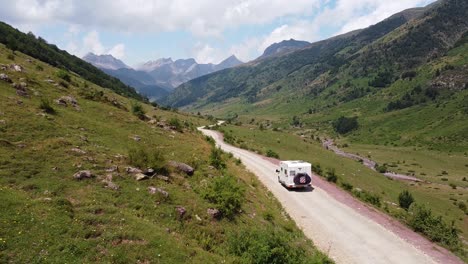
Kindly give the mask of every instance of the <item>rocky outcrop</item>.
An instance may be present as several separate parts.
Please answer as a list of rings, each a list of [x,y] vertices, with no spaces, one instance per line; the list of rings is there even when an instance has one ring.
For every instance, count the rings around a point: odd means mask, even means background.
[[[208,210],[207,208],[207,214],[211,216],[212,219],[219,219],[221,216],[221,212],[217,209],[213,208],[209,208]]]
[[[9,77],[8,75],[2,73],[1,75],[0,73],[0,80],[10,83],[12,83],[12,81]]]
[[[148,186],[148,190],[150,194],[154,194],[158,193],[165,197],[166,199],[169,195],[169,193],[163,189],[162,188],[150,186],[149,188]]]
[[[175,161],[171,161],[167,164],[170,166],[176,169],[185,173],[190,176],[192,176],[194,172],[194,168],[184,163]]]
[[[93,178],[94,176],[91,171],[87,170],[83,170],[78,172],[73,175],[73,178],[79,180]]]

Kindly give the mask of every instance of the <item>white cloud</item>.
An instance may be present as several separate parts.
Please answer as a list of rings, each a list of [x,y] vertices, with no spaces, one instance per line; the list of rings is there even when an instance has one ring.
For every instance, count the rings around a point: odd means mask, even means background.
[[[125,45],[121,43],[119,43],[110,49],[107,53],[118,59],[123,59],[125,56]]]
[[[5,20],[17,24],[52,23],[61,22],[99,28],[111,29],[115,31],[142,32],[155,32],[181,30],[189,29],[192,33],[198,36],[220,34],[227,28],[244,25],[268,23],[278,18],[293,15],[311,14],[319,5],[320,0],[241,0],[237,1],[225,0],[175,0],[171,1],[161,0],[102,0],[98,1],[92,0],[17,0],[3,3],[0,15]]]
[[[104,48],[99,38],[99,35],[97,31],[93,30],[86,35],[83,40],[83,47],[84,49],[99,55],[100,54],[102,54],[104,52]]]
[[[199,63],[212,63],[216,64],[226,58],[225,53],[224,55],[220,49],[218,49],[214,48],[208,44],[197,43],[194,48],[192,52],[194,59]]]

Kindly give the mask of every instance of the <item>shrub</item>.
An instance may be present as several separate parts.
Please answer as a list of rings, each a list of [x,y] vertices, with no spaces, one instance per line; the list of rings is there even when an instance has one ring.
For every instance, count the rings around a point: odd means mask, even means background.
[[[467,207],[465,203],[461,201],[459,201],[457,205],[458,205],[459,209],[460,209],[465,212],[467,211]]]
[[[350,132],[358,128],[358,124],[357,117],[352,117],[350,118],[342,116],[336,120],[333,124],[333,126],[336,132],[341,134],[345,134]]]
[[[326,180],[330,182],[336,183],[338,179],[337,174],[336,176],[335,169],[333,168],[329,168],[328,170],[327,168],[326,176]]]
[[[303,263],[307,262],[305,254],[304,255],[305,250],[302,245],[294,244],[290,241],[294,239],[291,234],[278,230],[272,230],[272,228],[268,228],[264,229],[255,229],[231,234],[228,238],[228,245],[230,253],[240,257],[241,259],[240,263],[251,263],[255,264],[266,263],[272,264]],[[317,261],[317,263],[324,263],[326,262]]]
[[[145,119],[145,114],[146,114],[141,104],[135,102],[135,103],[132,104],[132,113],[140,119],[143,120]]]
[[[406,210],[408,210],[410,206],[414,201],[414,199],[410,192],[406,190],[404,191],[403,191],[399,194],[398,199],[400,207]]]
[[[456,189],[457,188],[456,184],[452,183],[449,183],[449,185],[452,189]]]
[[[15,56],[12,54],[8,54],[7,57],[7,59],[11,60],[15,60]]]
[[[431,210],[423,205],[414,204],[410,209],[411,214],[408,215],[408,224],[417,232],[423,233],[425,235],[431,240],[435,242],[439,242],[447,246],[453,250],[457,250],[460,246],[460,240],[458,236],[458,232],[453,223],[450,225],[443,220],[441,216],[434,216]]]
[[[210,165],[211,165],[217,169],[222,169],[226,168],[226,164],[224,160],[223,161],[222,153],[223,153],[221,149],[217,148],[212,148],[210,156]]]
[[[208,187],[202,193],[202,197],[215,205],[217,209],[221,212],[224,217],[231,219],[238,213],[241,207],[244,200],[244,190],[241,185],[237,183],[236,179],[232,176],[228,175],[224,175],[213,179]]]
[[[380,196],[376,194],[363,190],[361,191],[353,191],[354,196],[365,202],[375,205],[375,206],[380,207],[381,205]]]
[[[68,82],[71,82],[71,78],[67,71],[60,69],[60,70],[56,72],[57,77],[58,77]]]
[[[183,126],[179,119],[175,117],[174,117],[169,120],[169,125],[175,129],[176,131],[183,132]]]
[[[43,71],[44,70],[42,66],[40,65],[36,65],[36,67],[35,67],[37,71]]]
[[[133,148],[128,151],[128,158],[130,164],[141,169],[151,168],[157,171],[165,171],[165,158],[161,151],[154,149],[149,150],[139,147],[141,148]]]
[[[344,189],[347,191],[351,191],[353,189],[353,185],[349,183],[345,182],[342,182],[341,185],[343,188]]]
[[[279,159],[279,154],[278,154],[272,150],[270,148],[268,151],[267,149],[266,155],[267,157],[271,157],[274,158]]]
[[[322,176],[322,174],[323,172],[321,167],[319,163],[313,163],[312,166],[312,171],[321,176]]]
[[[40,103],[39,108],[43,110],[45,112],[49,114],[55,114],[56,112],[54,108],[52,106],[49,100],[43,98]]]
[[[378,171],[380,173],[386,173],[387,171],[387,167],[384,163],[384,165],[380,165],[376,164],[375,167],[376,171]]]

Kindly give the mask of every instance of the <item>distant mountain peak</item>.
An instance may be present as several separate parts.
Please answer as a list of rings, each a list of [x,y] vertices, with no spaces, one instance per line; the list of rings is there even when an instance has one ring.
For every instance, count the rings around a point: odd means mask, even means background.
[[[217,65],[214,67],[218,70],[220,70],[222,69],[234,67],[238,65],[243,64],[243,62],[238,59],[235,55],[231,55],[231,56],[227,58],[221,62]]]
[[[88,52],[82,59],[90,63],[99,68],[105,69],[118,70],[116,69],[126,68],[128,69],[132,67],[130,67],[120,60],[116,58],[109,54],[97,55],[91,52]]]
[[[297,50],[301,49],[311,44],[312,43],[310,43],[306,41],[301,41],[291,38],[288,40],[284,40],[280,42],[276,43],[273,43],[273,44],[266,48],[264,52],[259,58],[260,59],[273,56],[277,56]]]

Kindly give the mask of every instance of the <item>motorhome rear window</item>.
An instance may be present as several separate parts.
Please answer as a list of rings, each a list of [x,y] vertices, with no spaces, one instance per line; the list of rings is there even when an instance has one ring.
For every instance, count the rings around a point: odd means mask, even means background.
[[[290,176],[293,176],[297,173],[295,171],[291,170],[290,172]]]

